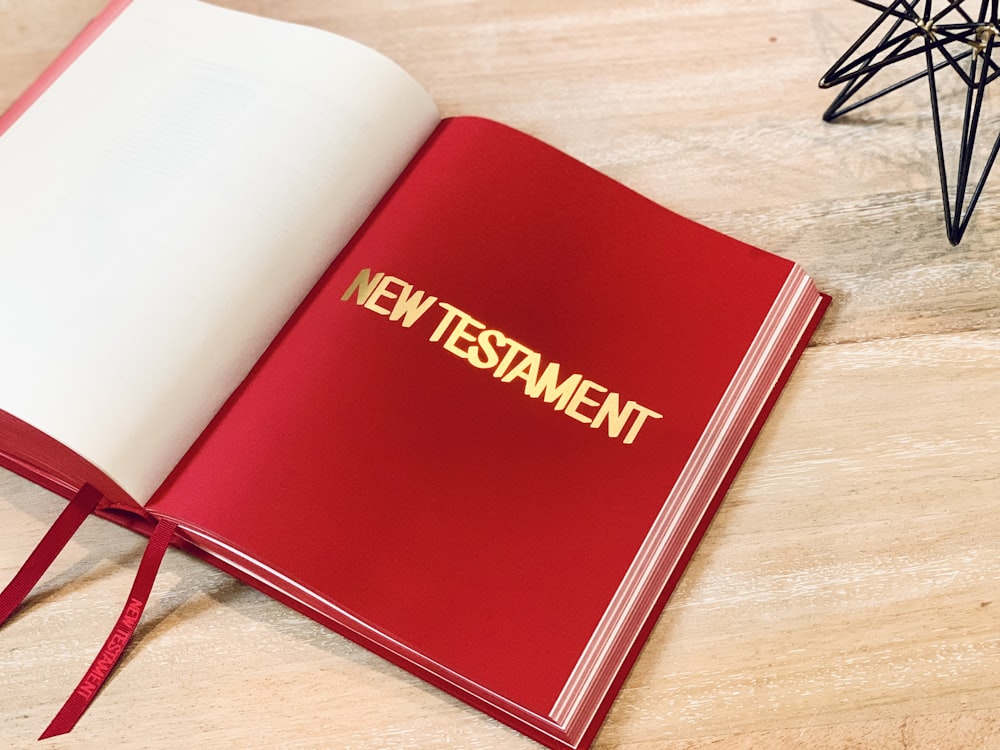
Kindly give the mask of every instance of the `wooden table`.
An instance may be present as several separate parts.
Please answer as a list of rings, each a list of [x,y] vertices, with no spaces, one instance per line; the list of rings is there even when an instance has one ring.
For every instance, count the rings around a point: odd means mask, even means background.
[[[427,86],[445,114],[476,114],[499,119],[545,139],[667,206],[724,232],[801,262],[835,301],[595,741],[598,748],[1000,748],[1000,188],[988,189],[964,242],[953,249],[945,239],[926,86],[914,85],[834,126],[819,117],[832,96],[815,85],[822,73],[875,17],[875,11],[845,0],[538,2],[227,0],[224,5],[335,30],[389,54]],[[206,565],[175,551],[168,554],[136,642],[76,731],[40,747],[532,748],[534,743]],[[22,610],[0,633],[0,746],[29,748],[81,675],[113,623],[133,575],[143,541],[116,526],[89,519]],[[0,108],[8,105],[105,0],[0,0]],[[64,502],[6,472],[0,472],[0,581],[7,582]],[[984,120],[987,138],[998,132],[996,118]]]

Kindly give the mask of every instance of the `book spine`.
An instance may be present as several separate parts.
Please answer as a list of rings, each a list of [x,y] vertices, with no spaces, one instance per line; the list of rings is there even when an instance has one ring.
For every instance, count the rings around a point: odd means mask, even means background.
[[[0,137],[4,134],[45,92],[72,64],[111,24],[133,0],[112,0],[101,13],[91,21],[24,92],[0,117]]]

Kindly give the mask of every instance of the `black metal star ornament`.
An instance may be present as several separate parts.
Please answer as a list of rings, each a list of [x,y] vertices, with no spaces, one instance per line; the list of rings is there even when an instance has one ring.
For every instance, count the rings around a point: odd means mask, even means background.
[[[948,240],[955,246],[961,241],[1000,148],[1000,131],[982,167],[973,170],[973,159],[987,86],[1000,76],[1000,69],[993,58],[1000,40],[999,0],[950,0],[943,2],[928,0],[898,0],[894,2],[854,1],[881,12],[879,17],[824,75],[819,85],[824,88],[844,85],[822,117],[828,122],[907,85],[926,78],[928,82],[938,164]],[[950,190],[938,92],[938,74],[947,71],[956,74],[966,89],[954,187]],[[923,64],[920,70],[861,97],[860,92],[884,70],[911,58]],[[976,180],[969,186],[974,173],[979,173]],[[979,9],[970,13],[969,8],[977,5]]]

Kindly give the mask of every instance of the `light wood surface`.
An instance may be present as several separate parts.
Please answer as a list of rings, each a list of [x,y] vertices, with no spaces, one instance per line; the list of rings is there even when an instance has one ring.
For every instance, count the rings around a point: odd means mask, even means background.
[[[944,235],[926,87],[917,84],[837,125],[820,120],[832,93],[818,90],[816,80],[876,14],[847,0],[646,0],[473,3],[462,0],[227,0],[223,5],[331,29],[388,53],[424,84],[447,114],[475,114],[499,119],[548,141],[656,200],[710,226],[802,263],[835,301],[613,707],[594,747],[681,750],[732,748],[1000,748],[1000,186],[989,187],[963,244],[952,249]],[[170,551],[136,642],[74,733],[37,747],[428,748],[532,748],[525,738],[202,563]],[[118,527],[91,518],[0,637],[0,747],[30,748],[90,662],[114,621],[132,578],[143,541]],[[0,108],[7,106],[102,5],[105,0],[0,0]],[[6,472],[0,472],[0,583],[8,581],[64,502]],[[995,118],[984,121],[988,138],[998,132]]]

